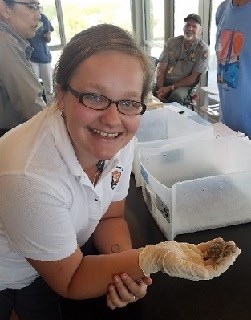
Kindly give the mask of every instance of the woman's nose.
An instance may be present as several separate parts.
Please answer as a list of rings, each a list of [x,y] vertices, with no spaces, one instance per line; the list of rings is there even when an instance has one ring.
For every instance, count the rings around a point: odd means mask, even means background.
[[[115,125],[116,124],[121,123],[121,114],[118,109],[116,104],[113,102],[111,102],[110,106],[106,109],[102,111],[102,119],[104,120],[111,125]]]

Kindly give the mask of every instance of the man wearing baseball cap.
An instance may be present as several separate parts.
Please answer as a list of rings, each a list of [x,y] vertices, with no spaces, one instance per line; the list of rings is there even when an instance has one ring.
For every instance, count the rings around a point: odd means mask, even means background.
[[[184,17],[184,22],[186,22],[190,20],[194,20],[201,25],[202,23],[201,17],[199,15],[195,14],[189,14],[185,19]]]
[[[157,68],[156,91],[156,95],[161,101],[168,102],[177,102],[183,105],[188,101],[192,90],[195,87],[199,80],[201,75],[207,71],[208,65],[208,46],[200,37],[202,28],[201,27],[202,21],[199,15],[193,13],[184,18],[184,35],[168,39],[159,60]]]

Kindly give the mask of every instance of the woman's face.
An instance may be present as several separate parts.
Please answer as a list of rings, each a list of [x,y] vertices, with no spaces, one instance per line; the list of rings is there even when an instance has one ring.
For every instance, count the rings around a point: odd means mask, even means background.
[[[25,0],[21,1],[17,0],[12,7],[8,7],[5,3],[5,6],[1,7],[1,12],[0,12],[3,16],[5,20],[19,35],[24,38],[30,38],[34,37],[36,31],[40,20],[40,15],[38,7],[39,3],[38,1],[31,1]],[[37,5],[37,9],[30,9],[29,6],[30,3]]]
[[[69,134],[78,159],[82,165],[88,165],[96,162],[101,159],[106,160],[111,158],[132,139],[140,124],[140,115],[130,116],[120,114],[114,102],[105,110],[94,110],[83,106],[73,94],[69,92],[63,92],[58,88],[59,106],[66,116],[66,123]],[[92,56],[80,64],[75,71],[70,81],[69,86],[79,92],[101,94],[114,101],[123,99],[141,101],[141,96],[143,88],[143,72],[141,64],[137,58],[117,51],[106,51]]]

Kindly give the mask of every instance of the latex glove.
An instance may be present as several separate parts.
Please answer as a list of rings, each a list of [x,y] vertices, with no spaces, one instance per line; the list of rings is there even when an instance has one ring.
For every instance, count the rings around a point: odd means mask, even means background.
[[[219,276],[228,269],[230,265],[232,265],[241,251],[232,241],[226,243],[221,237],[213,240],[196,245],[187,243],[181,243],[174,241],[170,241],[162,242],[156,245],[148,245],[142,250],[139,256],[139,264],[145,275],[161,271],[168,274],[170,276],[188,279],[196,281],[201,280],[208,280]],[[233,250],[222,254],[212,258],[210,256],[210,250],[219,244],[219,242],[232,245]]]

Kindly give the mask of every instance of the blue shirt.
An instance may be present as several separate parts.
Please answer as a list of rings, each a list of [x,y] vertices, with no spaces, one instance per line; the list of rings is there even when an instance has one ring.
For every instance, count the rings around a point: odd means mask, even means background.
[[[218,26],[216,45],[216,50],[218,62],[217,78],[220,98],[221,116],[221,121],[233,130],[243,132],[251,138],[251,62],[251,2],[241,6],[233,6],[232,1],[228,0],[223,2],[219,7],[216,17],[216,22]]]
[[[31,46],[34,49],[31,55],[31,56],[30,60],[35,63],[50,63],[51,61],[51,54],[47,43],[44,37],[45,34],[49,32],[54,30],[54,29],[51,24],[47,17],[43,14],[41,14],[40,23],[41,25],[36,32],[35,36],[29,40]]]

